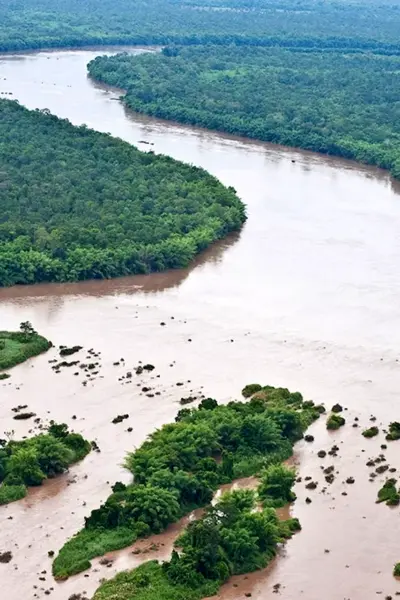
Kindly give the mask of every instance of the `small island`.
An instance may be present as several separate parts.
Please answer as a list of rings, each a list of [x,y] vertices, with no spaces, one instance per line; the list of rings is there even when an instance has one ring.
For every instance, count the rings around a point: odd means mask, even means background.
[[[36,332],[29,321],[20,323],[20,331],[0,331],[0,380],[8,378],[9,374],[1,372],[25,361],[30,358],[38,355],[46,351],[53,346],[51,342]]]
[[[14,432],[6,432],[7,439],[0,439],[0,505],[9,503],[23,498],[27,493],[28,487],[41,485],[45,479],[54,477],[66,471],[68,466],[84,458],[91,451],[91,444],[79,434],[69,432],[67,425],[51,422],[47,432],[21,441],[14,441]]]
[[[291,488],[294,482],[294,474],[278,466],[292,455],[294,443],[302,438],[304,431],[326,410],[310,401],[304,401],[300,393],[269,386],[246,386],[242,394],[248,397],[252,390],[257,390],[247,402],[233,400],[224,406],[211,398],[203,399],[197,408],[182,408],[178,413],[174,423],[167,424],[155,432],[136,450],[126,456],[125,467],[134,475],[134,481],[129,486],[118,482],[113,486],[113,493],[99,509],[95,509],[85,520],[85,526],[62,547],[53,564],[53,574],[56,579],[64,579],[89,568],[91,559],[111,551],[127,547],[139,539],[165,530],[167,526],[197,508],[209,505],[215,492],[221,485],[242,477],[257,475],[261,480],[259,497],[265,508],[273,510],[260,518],[270,520],[277,540],[283,535],[275,520],[275,508],[294,499]],[[275,553],[275,544],[263,546],[261,541],[252,564],[264,565]],[[239,569],[252,570],[247,564],[227,572],[223,566],[217,581],[223,581],[229,574]],[[247,500],[243,508],[250,513],[242,516],[245,521],[249,519],[254,500]],[[177,564],[172,559],[171,573]],[[162,571],[155,567],[157,573],[153,576],[158,577]],[[178,597],[193,598],[185,593]]]

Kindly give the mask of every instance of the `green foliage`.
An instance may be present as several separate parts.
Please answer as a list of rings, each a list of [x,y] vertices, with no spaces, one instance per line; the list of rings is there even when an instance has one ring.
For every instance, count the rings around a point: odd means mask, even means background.
[[[346,423],[345,418],[340,416],[339,414],[331,413],[327,420],[326,425],[327,429],[330,430],[336,430],[338,429]]]
[[[89,73],[93,78],[128,90],[124,102],[133,110],[150,115],[272,142],[340,156],[390,169],[394,176],[400,177],[400,106],[397,100],[397,78],[392,75],[400,69],[400,55],[385,56],[368,53],[307,51],[297,48],[292,49],[233,46],[224,47],[207,45],[176,48],[176,52],[150,53],[134,56],[126,54],[98,57],[89,64]]]
[[[382,487],[378,492],[378,496],[377,503],[385,502],[389,506],[397,506],[400,502],[400,494],[396,487],[397,482],[395,478],[391,478],[386,481]]]
[[[141,152],[126,142],[82,127],[75,127],[67,121],[39,111],[29,111],[14,102],[0,99],[0,185],[1,189],[0,256],[0,286],[47,281],[65,281],[109,278],[121,275],[143,273],[187,266],[196,254],[231,231],[239,228],[246,218],[244,206],[231,188],[226,188],[204,170],[178,162],[168,157]]]
[[[69,433],[66,425],[57,425],[53,423],[47,434],[41,434],[22,441],[10,441],[0,448],[0,504],[7,503],[24,497],[28,486],[40,485],[44,479],[55,476],[65,471],[69,465],[84,457],[90,450],[90,444],[80,434]],[[63,438],[52,435],[51,430],[63,430]]]
[[[370,438],[374,437],[379,434],[379,428],[375,426],[373,426],[363,431],[362,434],[365,438]]]
[[[294,441],[301,438],[305,429],[318,414],[312,402],[304,403],[301,394],[291,393],[286,389],[267,386],[260,391],[256,402],[231,402],[227,405],[218,405],[214,399],[205,399],[197,409],[181,409],[179,420],[154,432],[135,452],[128,454],[124,465],[134,474],[134,483],[125,487],[118,486],[104,504],[86,519],[85,528],[63,546],[53,564],[54,577],[62,578],[78,571],[103,548],[112,549],[113,540],[119,545],[127,529],[131,532],[130,543],[132,539],[160,531],[172,522],[196,507],[207,505],[220,484],[231,481],[233,477],[256,474],[267,466],[285,459],[291,454]],[[93,541],[97,531],[102,542],[96,545]]]
[[[117,575],[114,579],[103,584],[95,593],[94,600],[105,600],[111,598],[145,600],[192,600],[215,594],[220,586],[232,575],[253,571],[263,567],[275,556],[278,544],[291,537],[300,527],[297,519],[279,522],[275,510],[268,508],[257,513],[254,492],[247,490],[239,490],[224,495],[216,505],[208,507],[201,518],[191,522],[177,541],[181,552],[174,551],[170,561],[159,565],[153,561],[147,563],[132,571]]]
[[[21,329],[17,332],[0,331],[0,370],[10,368],[32,357],[47,351],[53,345],[49,341],[35,332],[29,322],[21,323]],[[4,374],[1,380],[6,378],[10,375]],[[0,243],[0,255],[1,253],[1,241]],[[2,268],[0,263],[0,273]]]
[[[296,496],[292,490],[295,480],[296,475],[294,470],[288,468],[283,465],[270,465],[262,475],[261,482],[258,490],[259,496],[262,501],[264,506],[282,507],[286,504],[295,500]]]
[[[393,571],[393,575],[396,577],[400,577],[400,562],[396,564]]]
[[[244,398],[248,398],[250,397],[257,392],[258,392],[262,390],[262,386],[258,384],[248,384],[243,388],[242,393],[242,394]]]
[[[389,424],[389,431],[386,436],[386,440],[390,441],[394,441],[400,439],[400,423],[398,422],[393,422]]]
[[[294,5],[281,0],[232,0],[228,3],[217,0],[187,0],[183,3],[172,0],[82,0],[26,0],[22,2],[0,2],[0,51],[45,47],[78,46],[100,44],[167,44],[172,42],[189,44],[203,43],[264,45],[268,46],[283,45],[308,49],[323,48],[369,49],[384,52],[398,52],[398,32],[400,28],[400,19],[397,3],[372,0],[368,3],[339,1],[322,3],[317,0],[300,0]],[[166,51],[173,57],[176,49],[172,47]]]

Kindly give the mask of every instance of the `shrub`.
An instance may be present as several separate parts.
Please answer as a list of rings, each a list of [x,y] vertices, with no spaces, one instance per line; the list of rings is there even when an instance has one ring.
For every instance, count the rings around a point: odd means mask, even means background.
[[[338,429],[345,424],[345,419],[339,415],[332,412],[327,421],[326,426],[328,430],[336,430]]]
[[[374,437],[379,434],[379,428],[375,426],[373,426],[363,431],[362,434],[365,438],[370,438]]]
[[[261,391],[263,387],[259,384],[254,384],[256,383],[252,384],[249,384],[245,386],[242,390],[242,394],[244,398],[248,398],[250,397],[257,392]]]
[[[396,488],[396,483],[397,483],[396,479],[392,478],[386,481],[382,487],[378,492],[378,496],[377,503],[385,502],[389,506],[397,506],[400,502],[400,495]]]

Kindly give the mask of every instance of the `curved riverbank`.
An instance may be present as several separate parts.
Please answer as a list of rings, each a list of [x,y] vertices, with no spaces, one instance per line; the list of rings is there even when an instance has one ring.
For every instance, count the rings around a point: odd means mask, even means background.
[[[110,567],[95,562],[89,572],[57,585],[51,577],[49,550],[57,551],[83,524],[84,517],[109,496],[111,484],[126,477],[119,466],[127,452],[140,445],[149,432],[174,418],[182,396],[205,394],[228,400],[249,381],[261,381],[303,390],[306,396],[331,405],[338,401],[349,408],[345,419],[360,418],[360,428],[369,427],[369,413],[385,424],[398,418],[400,324],[398,306],[400,248],[397,242],[400,219],[398,186],[385,172],[347,161],[172,124],[132,114],[117,103],[118,94],[92,83],[86,76],[86,65],[99,51],[41,53],[1,57],[0,91],[6,91],[31,108],[48,108],[56,114],[118,136],[142,147],[139,140],[152,142],[151,150],[204,167],[227,185],[233,185],[248,206],[248,220],[240,234],[209,249],[187,270],[105,281],[20,287],[0,290],[0,329],[14,328],[28,318],[40,332],[57,344],[80,345],[102,352],[100,374],[85,386],[68,368],[55,375],[47,361],[56,358],[55,350],[14,368],[10,383],[1,384],[0,420],[5,431],[14,428],[18,436],[28,435],[29,423],[13,421],[11,408],[22,403],[42,417],[69,423],[86,438],[97,440],[102,453],[92,453],[66,475],[30,492],[26,498],[8,508],[1,507],[3,547],[13,550],[13,562],[1,566],[3,591],[10,600],[31,599],[53,586],[50,598],[61,600],[85,591],[90,598],[102,578],[135,566],[135,555],[125,554]],[[398,558],[399,523],[389,508],[374,504],[380,482],[368,483],[366,460],[380,453],[381,436],[368,441],[350,427],[329,435],[322,422],[313,426],[314,444],[300,443],[294,455],[300,477],[321,478],[321,461],[316,452],[337,443],[341,450],[334,462],[341,474],[324,494],[314,491],[311,506],[304,503],[309,491],[297,483],[295,513],[303,525],[302,533],[291,541],[283,555],[262,573],[238,577],[224,586],[219,596],[224,600],[241,600],[246,592],[256,600],[274,600],[273,585],[281,582],[281,600],[296,600],[301,592],[310,600],[321,600],[328,588],[336,591],[332,600],[363,600],[376,592],[394,595],[399,588],[390,570]],[[149,399],[139,388],[120,379],[138,360],[154,363],[161,378],[144,377],[141,383],[161,394]],[[398,447],[392,444],[387,451],[388,462],[396,464]],[[352,474],[357,480],[345,497],[343,481]],[[122,424],[111,424],[117,414],[131,414]],[[123,357],[127,365],[113,366]],[[311,563],[314,577],[308,577]]]

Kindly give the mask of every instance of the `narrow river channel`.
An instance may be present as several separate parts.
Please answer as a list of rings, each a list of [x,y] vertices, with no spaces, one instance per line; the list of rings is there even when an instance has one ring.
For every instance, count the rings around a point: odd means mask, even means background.
[[[17,436],[27,435],[33,423],[13,421],[11,408],[23,403],[44,420],[65,421],[90,439],[96,439],[103,452],[93,453],[63,477],[35,490],[26,499],[0,509],[0,551],[12,550],[13,561],[0,567],[1,597],[10,600],[51,597],[57,600],[67,600],[71,594],[85,591],[90,598],[102,578],[137,563],[137,555],[124,553],[108,568],[95,560],[92,571],[59,584],[52,581],[49,550],[56,551],[82,525],[84,516],[106,498],[114,481],[128,479],[121,466],[125,453],[142,442],[148,433],[176,416],[181,396],[205,393],[223,401],[240,396],[241,387],[252,382],[288,387],[330,407],[336,401],[347,407],[348,426],[334,436],[327,433],[322,422],[314,426],[315,444],[298,444],[295,459],[300,475],[319,479],[319,488],[311,493],[299,482],[293,511],[304,527],[266,571],[235,579],[221,589],[222,600],[238,600],[250,592],[255,600],[280,597],[284,600],[366,600],[400,593],[400,585],[391,575],[394,562],[400,561],[400,510],[374,504],[383,476],[370,483],[366,461],[379,453],[383,438],[368,441],[350,424],[356,415],[366,427],[372,414],[385,425],[400,417],[399,397],[400,381],[400,187],[384,172],[345,161],[155,120],[129,113],[118,100],[119,93],[89,81],[85,65],[98,54],[118,52],[114,49],[89,49],[0,56],[0,94],[32,108],[46,108],[61,117],[125,139],[146,151],[150,150],[201,166],[235,189],[247,205],[249,218],[241,233],[215,245],[186,270],[107,281],[0,289],[0,329],[12,329],[25,319],[56,344],[77,344],[102,352],[100,375],[86,385],[68,369],[56,376],[48,362],[56,356],[55,350],[14,369],[10,381],[0,385],[0,432],[15,430]],[[128,385],[120,377],[141,360],[155,364],[155,373]],[[323,494],[324,480],[321,468],[333,463],[339,472],[334,483]],[[340,448],[339,458],[321,461],[316,452],[337,442]],[[400,467],[398,446],[392,445],[386,454],[389,463]],[[112,417],[128,412],[130,420],[118,425],[111,424]],[[158,393],[151,399],[140,390],[145,381]],[[167,552],[161,549],[144,557],[165,557]],[[343,483],[348,476],[355,476],[354,486]],[[177,528],[165,535],[171,543]]]

